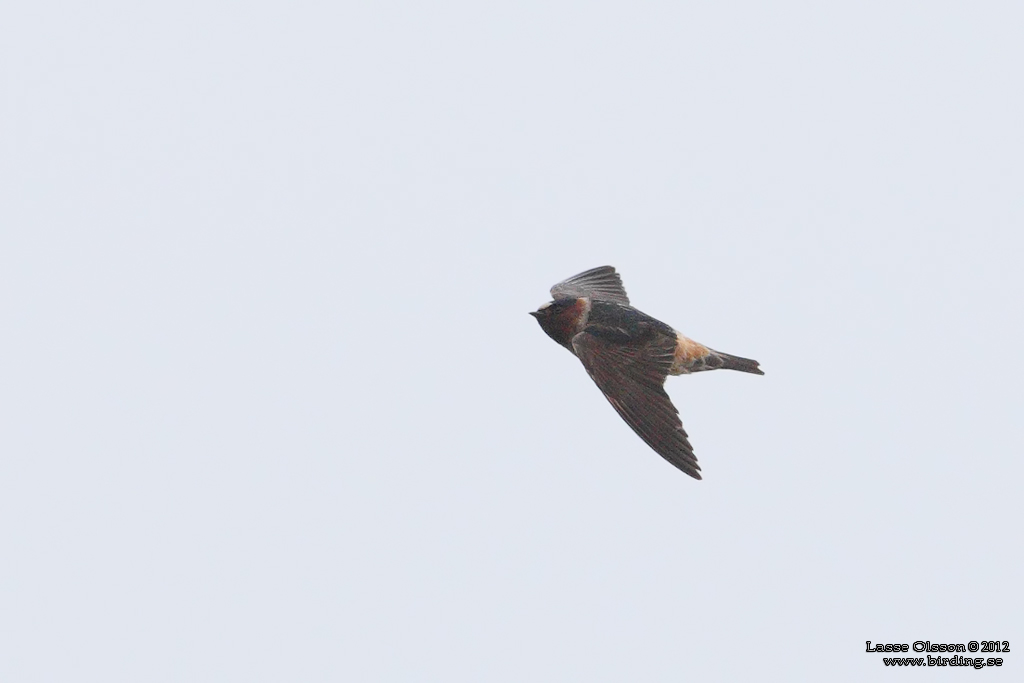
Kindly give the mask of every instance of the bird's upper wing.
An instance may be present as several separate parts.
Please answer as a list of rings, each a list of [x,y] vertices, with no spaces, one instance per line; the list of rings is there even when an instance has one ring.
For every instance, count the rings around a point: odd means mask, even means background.
[[[629,300],[624,288],[620,277],[612,266],[603,266],[580,273],[553,286],[550,291],[553,299],[588,297],[594,299],[629,305]]]
[[[676,410],[663,386],[673,359],[675,340],[648,327],[639,334],[607,327],[589,326],[573,338],[572,346],[589,374],[621,417],[655,451],[689,476],[700,479],[699,466]]]

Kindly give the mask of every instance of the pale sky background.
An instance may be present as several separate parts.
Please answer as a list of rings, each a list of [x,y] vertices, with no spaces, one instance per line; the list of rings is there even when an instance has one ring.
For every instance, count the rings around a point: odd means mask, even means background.
[[[155,3],[9,2],[0,14],[0,679],[6,682],[319,681],[837,681],[950,679],[1023,680],[1024,276],[1024,11],[1019,3],[857,2],[245,3],[219,1]],[[617,266],[635,305],[712,347],[760,360],[766,377],[720,372],[668,380],[706,477],[694,482],[654,454],[615,414],[576,360],[549,340],[530,316],[555,281],[603,263]],[[864,642],[963,641],[1010,640],[1002,670],[889,673]]]

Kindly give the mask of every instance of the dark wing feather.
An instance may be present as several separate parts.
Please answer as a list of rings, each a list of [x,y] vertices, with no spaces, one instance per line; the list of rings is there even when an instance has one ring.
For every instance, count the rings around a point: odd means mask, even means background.
[[[622,284],[621,279],[612,266],[603,266],[580,273],[553,286],[550,291],[553,299],[588,297],[594,299],[629,305],[629,300]]]
[[[700,479],[699,466],[676,410],[663,386],[673,359],[675,340],[649,328],[641,335],[629,334],[615,329],[590,326],[572,339],[573,348],[589,374],[615,409],[631,428],[656,452],[689,476]]]

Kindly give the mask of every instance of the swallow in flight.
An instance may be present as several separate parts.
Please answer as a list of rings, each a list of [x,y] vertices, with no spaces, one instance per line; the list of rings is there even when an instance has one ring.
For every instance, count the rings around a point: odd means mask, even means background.
[[[587,372],[625,422],[655,451],[673,465],[695,479],[701,479],[700,468],[677,411],[663,387],[667,376],[721,369],[728,369],[763,375],[757,361],[718,352],[686,337],[668,325],[632,307],[618,275],[612,266],[603,266],[583,272],[553,286],[550,291],[553,300],[532,313],[545,333],[580,359]]]

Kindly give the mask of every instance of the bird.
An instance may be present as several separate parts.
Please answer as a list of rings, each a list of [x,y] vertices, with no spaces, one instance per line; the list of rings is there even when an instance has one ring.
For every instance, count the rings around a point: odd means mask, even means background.
[[[546,334],[577,357],[610,404],[641,439],[666,460],[687,475],[701,480],[700,468],[675,406],[663,387],[668,376],[723,369],[763,375],[758,361],[716,351],[685,336],[670,326],[632,307],[619,275],[613,266],[602,266],[585,271],[556,284],[550,290],[552,300],[531,312]]]

